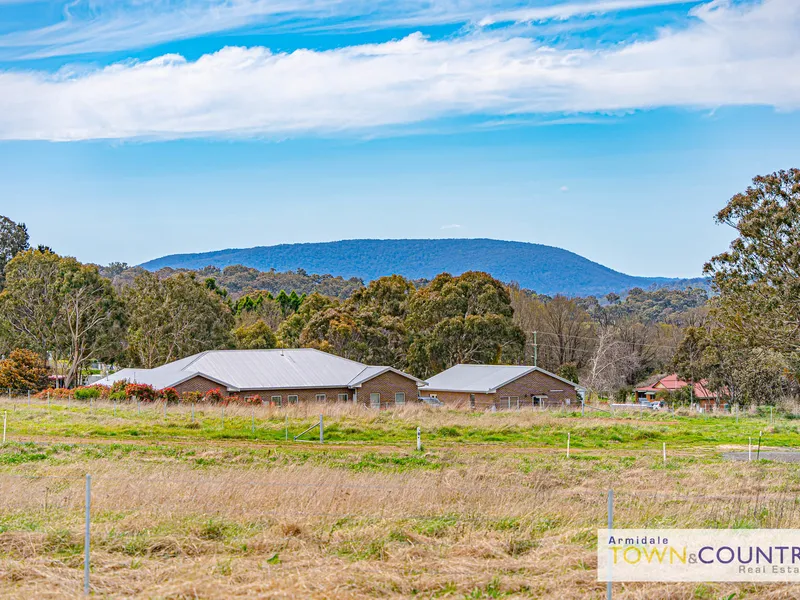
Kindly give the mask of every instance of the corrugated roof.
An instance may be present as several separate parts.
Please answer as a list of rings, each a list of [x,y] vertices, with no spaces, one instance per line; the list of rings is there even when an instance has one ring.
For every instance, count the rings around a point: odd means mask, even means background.
[[[537,371],[553,377],[573,387],[578,387],[573,383],[540,368],[530,366],[458,364],[428,379],[425,391],[457,391],[473,393],[489,393],[506,384],[533,371]]]
[[[196,375],[206,376],[230,388],[242,390],[315,388],[356,386],[390,368],[388,367],[374,367],[313,349],[278,349],[274,350],[225,350],[204,352],[152,369],[124,369],[98,382],[103,385],[110,385],[115,381],[122,379],[149,384],[159,389],[176,385],[186,379]]]

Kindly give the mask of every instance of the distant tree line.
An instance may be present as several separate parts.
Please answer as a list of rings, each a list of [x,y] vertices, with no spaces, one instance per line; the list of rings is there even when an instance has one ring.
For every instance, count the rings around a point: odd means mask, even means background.
[[[710,302],[705,289],[632,289],[624,297],[614,294],[586,298],[550,297],[498,281],[486,273],[442,274],[430,281],[410,281],[398,275],[378,279],[365,286],[360,280],[295,272],[262,272],[241,266],[195,271],[164,269],[155,273],[116,262],[107,266],[85,265],[43,247],[29,248],[26,228],[3,217],[0,233],[0,356],[11,358],[11,351],[25,348],[41,358],[68,385],[74,385],[93,362],[150,368],[208,349],[237,348],[314,347],[362,362],[394,366],[424,378],[458,363],[535,364],[580,383],[599,396],[624,395],[645,377],[677,367],[688,379],[708,378],[713,385],[733,391],[746,388],[726,371],[747,337],[747,351],[755,357],[748,368],[754,373],[790,365],[786,345],[764,344],[764,332],[731,330],[732,317],[755,301],[735,300],[740,289],[712,271],[720,296]],[[776,302],[775,298],[760,307],[759,319],[769,319],[772,327],[786,322],[786,313],[775,314],[765,310]],[[29,364],[30,356],[18,356],[14,365]],[[780,385],[790,381],[781,374]]]

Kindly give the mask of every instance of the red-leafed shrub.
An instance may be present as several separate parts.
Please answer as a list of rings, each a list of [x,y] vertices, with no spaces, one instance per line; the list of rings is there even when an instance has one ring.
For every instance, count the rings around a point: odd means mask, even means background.
[[[204,401],[211,403],[219,403],[223,401],[224,397],[219,388],[215,388],[207,391],[204,397]]]
[[[35,395],[35,398],[42,399],[48,398],[48,394],[51,399],[66,399],[72,395],[73,390],[65,388],[50,388],[43,390]]]
[[[159,398],[169,403],[175,403],[179,402],[179,395],[176,389],[168,386],[167,388],[160,389],[159,394]]]
[[[146,384],[137,384],[134,383],[125,385],[125,395],[130,398],[135,397],[144,402],[154,402],[158,396],[158,392],[151,386]]]
[[[245,402],[248,404],[254,404],[258,405],[262,404],[262,398],[258,395],[251,395],[246,397],[245,398]]]

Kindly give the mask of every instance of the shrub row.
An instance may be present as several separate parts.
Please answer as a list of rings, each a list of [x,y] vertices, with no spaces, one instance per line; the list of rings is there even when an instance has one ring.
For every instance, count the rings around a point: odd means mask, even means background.
[[[120,400],[135,398],[143,402],[167,401],[169,403],[195,403],[222,404],[237,403],[262,404],[261,396],[256,395],[243,398],[239,396],[224,396],[219,388],[209,390],[204,394],[200,392],[187,392],[180,394],[172,387],[156,389],[149,385],[124,382],[120,381],[113,384],[111,388],[99,385],[84,386],[73,389],[57,388],[50,388],[37,393],[35,397],[41,399],[49,398],[54,399],[64,399],[71,398],[77,400],[101,399]]]

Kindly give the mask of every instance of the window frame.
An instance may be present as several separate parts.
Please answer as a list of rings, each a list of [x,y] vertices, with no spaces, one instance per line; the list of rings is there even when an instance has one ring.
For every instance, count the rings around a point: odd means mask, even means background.
[[[380,392],[371,392],[369,396],[370,403],[370,407],[373,408],[378,408],[379,410],[381,403],[381,396]],[[375,403],[375,396],[377,396],[377,406]]]
[[[271,397],[271,401],[277,405],[277,406],[282,407],[282,396],[280,395],[272,395]]]
[[[295,404],[299,403],[299,396],[297,395],[288,395],[287,398],[287,403],[290,404]]]
[[[349,400],[349,394],[345,392],[343,393],[338,393],[337,396],[337,400],[341,402],[348,402]]]
[[[396,405],[405,405],[406,403],[405,392],[399,391],[401,392],[395,392],[394,398],[395,404]],[[398,397],[402,397],[400,401],[398,401]]]
[[[327,400],[327,395],[324,393],[319,393],[315,395],[315,400],[318,402],[326,402]]]

